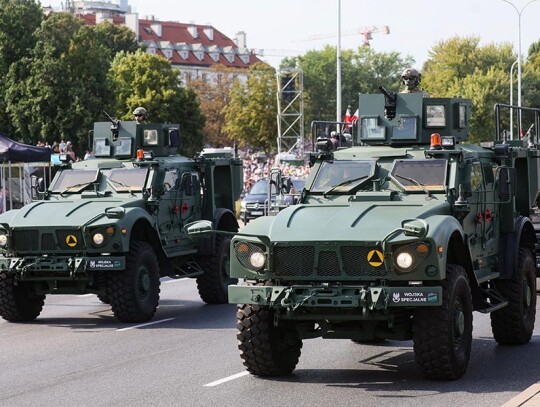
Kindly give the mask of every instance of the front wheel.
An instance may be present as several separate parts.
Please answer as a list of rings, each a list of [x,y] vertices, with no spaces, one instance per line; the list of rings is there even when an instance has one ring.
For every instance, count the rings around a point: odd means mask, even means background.
[[[472,302],[470,285],[465,270],[461,266],[451,264],[447,265],[447,278],[442,282],[443,290],[443,298],[442,305],[437,307],[427,307],[417,308],[414,313],[413,335],[415,359],[427,379],[451,380],[460,378],[466,371],[470,357],[472,338]]]
[[[4,319],[11,322],[26,322],[35,320],[40,314],[44,305],[45,295],[35,295],[27,284],[28,283],[16,282],[14,273],[9,271],[0,272],[0,316]]]
[[[205,273],[197,278],[197,286],[200,297],[203,301],[209,304],[222,304],[228,302],[228,286],[236,283],[239,280],[230,278],[230,245],[231,239],[222,235],[217,235],[215,242],[215,254],[207,256],[200,256],[199,262]]]
[[[151,245],[145,242],[134,241],[130,247],[130,251],[126,257],[126,270],[119,272],[110,272],[106,297],[110,302],[115,317],[122,322],[144,322],[150,320],[156,312],[159,300],[160,286],[158,261],[155,253]]]
[[[503,296],[508,301],[508,305],[490,314],[492,330],[495,339],[499,344],[510,345],[518,345],[528,343],[530,340],[534,329],[537,297],[536,296],[536,271],[531,251],[520,247],[518,254],[518,266],[512,278],[508,280],[494,280],[494,286]]]
[[[262,376],[280,376],[289,374],[295,369],[301,353],[302,343],[293,327],[286,328],[287,321],[281,321],[279,326],[274,326],[274,311],[264,306],[245,304],[239,304],[237,311],[237,332],[238,346],[243,363],[247,370],[252,374]]]

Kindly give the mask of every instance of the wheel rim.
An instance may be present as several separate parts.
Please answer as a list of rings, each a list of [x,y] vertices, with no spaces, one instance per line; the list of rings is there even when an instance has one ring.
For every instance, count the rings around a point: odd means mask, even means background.
[[[453,325],[454,347],[456,348],[460,345],[463,335],[465,331],[465,317],[462,306],[461,302],[456,301],[454,305],[453,316]]]
[[[523,292],[523,315],[526,316],[531,305],[532,299],[531,295],[532,296],[531,290],[528,279],[524,279],[522,288]]]
[[[151,283],[149,270],[145,267],[141,267],[139,271],[138,278],[138,289],[141,299],[146,299],[150,290]]]

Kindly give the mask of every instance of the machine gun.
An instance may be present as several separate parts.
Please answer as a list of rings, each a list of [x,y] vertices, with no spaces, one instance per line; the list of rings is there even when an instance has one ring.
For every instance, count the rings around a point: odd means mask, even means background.
[[[110,116],[105,110],[101,110],[105,116],[111,123],[111,132],[113,136],[113,140],[117,140],[119,132],[119,130],[118,129],[121,121],[115,117]]]
[[[394,119],[394,118],[396,114],[396,93],[394,92],[390,92],[385,88],[381,84],[378,88],[383,94],[385,98],[385,108],[384,106],[385,117],[390,120]]]

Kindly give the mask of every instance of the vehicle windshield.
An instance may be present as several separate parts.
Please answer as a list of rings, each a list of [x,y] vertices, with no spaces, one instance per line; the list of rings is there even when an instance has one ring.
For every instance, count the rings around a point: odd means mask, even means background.
[[[126,191],[131,193],[132,192],[142,191],[145,182],[148,169],[146,168],[123,168],[121,169],[113,169],[110,174],[108,178],[109,183],[111,184],[115,191],[119,192]]]
[[[367,160],[353,161],[346,160],[342,161],[326,161],[322,163],[314,181],[311,191],[328,193],[333,192],[348,192],[359,186],[374,175],[376,164],[375,160]]]
[[[446,159],[424,159],[422,160],[396,160],[391,171],[391,175],[397,183],[401,185],[406,191],[423,191],[427,190],[436,191],[445,191],[447,163]]]
[[[58,177],[48,190],[54,193],[78,193],[92,183],[96,182],[98,177],[98,170],[75,170],[67,169],[60,172]]]
[[[255,183],[249,193],[249,194],[254,195],[256,195],[267,194],[267,190],[268,184],[266,180],[259,180],[259,181]]]

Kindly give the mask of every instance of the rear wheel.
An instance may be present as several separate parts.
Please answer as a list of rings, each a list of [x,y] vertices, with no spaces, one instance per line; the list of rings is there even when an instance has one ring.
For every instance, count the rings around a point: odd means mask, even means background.
[[[197,278],[197,285],[200,297],[205,302],[209,304],[220,304],[228,302],[228,286],[236,283],[239,280],[230,278],[230,245],[231,239],[222,235],[217,235],[215,242],[215,254],[213,255],[199,257],[199,262],[204,271],[202,275]]]
[[[255,305],[246,304],[238,305],[237,316],[237,330],[238,346],[243,363],[247,370],[252,374],[262,376],[280,376],[289,374],[295,369],[301,353],[302,343],[294,329],[286,327],[287,321],[282,321],[279,326],[274,326],[274,312],[267,307]]]
[[[122,322],[144,322],[150,320],[156,312],[159,300],[160,286],[158,261],[155,253],[151,245],[145,242],[134,241],[130,247],[130,251],[126,257],[126,270],[119,272],[110,272],[106,298],[110,302],[115,317]]]
[[[23,282],[16,282],[14,273],[9,271],[0,272],[0,315],[4,319],[11,322],[25,322],[35,320],[40,314],[44,305],[45,295],[37,295],[32,292],[28,284]]]
[[[470,286],[465,270],[461,266],[451,264],[447,265],[447,278],[442,282],[443,290],[443,298],[442,305],[438,307],[419,307],[414,312],[413,338],[414,344],[415,360],[422,370],[426,378],[430,379],[449,380],[460,378],[465,372],[469,362],[472,340],[472,302]]]
[[[526,344],[530,341],[534,329],[536,309],[536,274],[534,262],[531,251],[520,247],[518,255],[518,266],[511,280],[494,280],[495,287],[503,296],[508,301],[508,305],[490,314],[492,330],[495,339],[499,344],[512,345]]]

